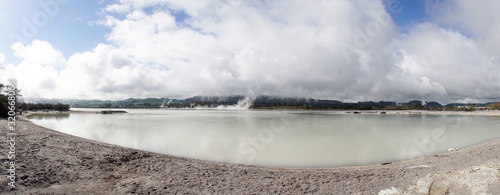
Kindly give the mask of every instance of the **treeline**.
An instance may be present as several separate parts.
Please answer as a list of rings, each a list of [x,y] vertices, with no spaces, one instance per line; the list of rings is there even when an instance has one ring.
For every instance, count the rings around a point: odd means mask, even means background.
[[[221,105],[232,105],[237,103],[241,99],[246,98],[243,96],[237,96],[215,97],[209,96],[196,96],[191,98],[183,99],[155,98],[149,98],[141,99],[131,98],[123,100],[118,100],[114,101],[108,100],[103,101],[101,100],[58,100],[61,102],[68,104],[72,107],[79,108],[157,108],[161,107],[172,108],[181,108],[204,107],[215,107]]]
[[[309,98],[299,98],[289,97],[285,98],[274,96],[258,96],[253,100],[251,109],[286,109],[309,110],[437,110],[460,111],[472,111],[479,108],[484,109],[495,109],[494,106],[486,106],[492,104],[492,102],[486,103],[467,104],[461,103],[454,103],[443,105],[434,101],[427,101],[423,102],[418,100],[414,100],[407,102],[399,103],[388,101],[381,101],[377,102],[369,101],[351,103],[347,102],[343,102],[336,100],[325,100]],[[174,100],[164,106],[168,108],[182,108],[205,107],[215,107],[223,105],[234,105],[245,98],[244,96],[227,96],[223,97],[211,96],[197,96],[183,100]]]
[[[59,103],[55,104],[43,103],[23,103],[25,102],[18,104],[17,109],[21,111],[25,111],[28,110],[32,111],[43,110],[48,110],[65,111],[69,111],[70,106],[67,104],[63,104]]]
[[[443,105],[434,101],[427,101],[423,102],[418,100],[414,100],[407,102],[399,103],[388,101],[382,101],[376,102],[372,101],[354,102],[343,102],[336,100],[325,100],[309,98],[304,98],[288,97],[284,98],[276,96],[257,96],[252,102],[251,109],[289,109],[312,110],[438,110],[461,111],[471,111],[479,109],[499,109],[493,106],[486,107],[494,103],[488,103],[472,104],[454,103]],[[68,104],[72,107],[89,108],[175,108],[173,109],[186,108],[204,107],[208,108],[213,107],[235,105],[247,97],[236,94],[235,96],[195,96],[190,98],[184,99],[154,98],[137,99],[133,98],[122,100],[113,101],[91,100],[57,100],[45,101],[45,103],[54,103],[59,102],[64,104]]]
[[[100,100],[59,100],[63,103],[68,104],[72,107],[81,108],[150,108],[161,107],[164,103],[170,100],[167,98],[151,98],[139,99],[132,98],[128,99],[115,101],[108,100],[104,101]]]
[[[68,111],[70,107],[68,104],[63,104],[59,103],[55,104],[43,103],[31,103],[17,102],[21,96],[20,91],[12,85],[4,85],[0,83],[0,117],[8,117],[9,110],[9,106],[17,112],[22,111],[30,110],[34,111],[39,110],[51,110],[64,111]],[[14,96],[16,101],[10,101],[7,93],[9,93],[11,100]]]
[[[209,107],[207,108],[222,106],[234,105],[238,103],[238,101],[243,100],[246,96],[242,96],[238,95],[239,96],[196,96],[182,100],[178,99],[168,99],[162,106],[162,107],[169,108],[184,108],[205,107]]]
[[[369,101],[353,103],[347,103],[336,100],[325,100],[309,98],[300,98],[288,97],[284,98],[275,96],[259,96],[254,99],[250,108],[253,109],[283,109],[312,110],[393,110],[401,110],[424,109],[434,110],[441,109],[442,105],[436,102],[423,102],[416,100],[405,103],[399,103],[387,101],[381,101],[377,102]],[[224,97],[202,96],[197,96],[183,100],[176,100],[165,105],[168,108],[182,108],[205,107],[215,107],[223,105],[234,105],[246,98],[243,96],[228,96]]]
[[[390,102],[384,101],[376,102],[370,101],[354,103],[346,103],[336,100],[324,100],[308,98],[283,98],[272,96],[260,96],[255,99],[251,108],[258,109],[301,109],[324,110],[369,110],[379,108],[384,108],[390,106],[396,105],[396,102]]]

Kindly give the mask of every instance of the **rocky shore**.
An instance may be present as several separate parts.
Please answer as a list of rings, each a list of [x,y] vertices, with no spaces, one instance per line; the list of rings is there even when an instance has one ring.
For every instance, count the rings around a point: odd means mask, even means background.
[[[24,119],[18,119],[16,123],[16,177],[15,188],[8,186],[9,180],[6,176],[10,161],[7,157],[8,145],[5,141],[7,137],[7,120],[0,120],[0,153],[0,163],[3,170],[0,179],[0,193],[5,194],[165,194],[177,193],[200,194],[302,194],[306,193],[319,194],[481,194],[500,194],[500,139],[495,140],[460,150],[421,158],[389,163],[353,167],[305,169],[291,168],[270,168],[212,162],[142,151],[94,141],[76,137],[38,126]]]

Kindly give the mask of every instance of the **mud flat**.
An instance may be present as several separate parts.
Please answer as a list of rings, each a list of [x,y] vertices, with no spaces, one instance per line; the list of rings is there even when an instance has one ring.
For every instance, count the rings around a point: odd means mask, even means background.
[[[271,193],[292,194],[314,193],[318,194],[443,194],[447,193],[452,194],[500,194],[500,138],[461,150],[416,159],[363,166],[332,168],[271,168],[211,162],[149,152],[117,146],[76,137],[38,126],[21,118],[16,123],[16,188],[9,187],[5,169],[0,177],[0,193],[5,194],[25,194],[29,193],[40,194],[128,194],[160,194],[175,193],[204,194],[267,194]],[[7,144],[0,144],[0,163],[4,169],[8,167]],[[0,120],[0,140],[5,143],[7,133],[7,120]]]

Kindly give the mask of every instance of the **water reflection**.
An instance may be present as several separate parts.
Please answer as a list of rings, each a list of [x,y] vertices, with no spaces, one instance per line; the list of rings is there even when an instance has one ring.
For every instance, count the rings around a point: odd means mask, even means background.
[[[70,114],[68,113],[59,113],[57,114],[36,114],[28,116],[28,119],[39,120],[55,120],[59,121],[61,120],[68,119]]]

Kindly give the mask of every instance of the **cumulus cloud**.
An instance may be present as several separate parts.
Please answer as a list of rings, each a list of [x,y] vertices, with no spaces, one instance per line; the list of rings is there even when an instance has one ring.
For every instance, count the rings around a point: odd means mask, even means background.
[[[225,95],[244,94],[316,97],[348,101],[375,100],[407,101],[412,99],[433,100],[444,102],[493,100],[500,96],[498,72],[499,39],[494,34],[498,25],[493,16],[499,15],[490,8],[487,15],[480,10],[492,5],[479,3],[473,6],[467,1],[428,1],[428,10],[433,12],[434,20],[413,25],[404,33],[400,32],[381,1],[364,0],[312,1],[158,1],[121,0],[103,9],[108,16],[100,23],[109,27],[111,31],[106,38],[108,43],[101,43],[91,51],[77,53],[66,59],[47,42],[37,40],[28,45],[17,43],[12,46],[15,56],[23,60],[21,64],[1,67],[0,74],[13,71],[20,80],[28,79],[30,84],[20,86],[24,91],[46,97],[97,99],[120,99],[132,97],[188,97],[194,95]],[[35,82],[22,75],[23,71],[43,73]],[[474,21],[490,21],[478,24]]]
[[[405,38],[401,39],[399,45],[401,49],[397,52],[400,57],[393,70],[389,75],[394,84],[387,84],[389,88],[404,95],[416,98],[424,98],[442,100],[449,98],[459,98],[461,97],[494,99],[498,94],[492,94],[489,96],[482,96],[476,93],[476,89],[482,85],[480,78],[485,77],[489,71],[498,70],[494,65],[497,61],[491,61],[491,58],[480,51],[474,41],[457,32],[441,28],[433,24],[428,23],[424,23],[414,27]]]
[[[438,5],[435,9],[437,13],[441,13],[436,18],[436,22],[444,26],[445,26],[457,29],[468,35],[476,43],[483,53],[496,56],[500,55],[500,37],[497,35],[500,30],[500,21],[496,18],[500,15],[497,9],[500,5],[500,1],[491,0],[475,1],[458,0],[454,1],[446,0],[448,1],[434,3]]]
[[[11,79],[17,80],[17,84],[18,88],[22,90],[22,94],[24,97],[37,98],[42,98],[46,96],[50,98],[55,97],[52,95],[55,91],[57,84],[55,79],[58,75],[58,71],[54,67],[50,66],[43,66],[40,64],[24,61],[17,65],[9,64],[5,64],[2,68],[0,72],[0,78],[2,78],[2,83],[8,83],[7,81]]]
[[[172,8],[185,10],[191,17],[185,21],[186,25],[179,24],[168,10],[158,11],[148,14],[140,10],[132,11],[123,21],[110,16],[106,22],[113,30],[108,37],[108,40],[145,63],[163,64],[168,67],[171,76],[164,80],[180,82],[193,93],[213,95],[242,94],[253,91],[259,94],[265,94],[289,96],[316,96],[345,98],[355,95],[356,91],[368,90],[371,84],[365,77],[379,77],[370,73],[388,70],[388,66],[382,65],[375,68],[372,63],[369,54],[387,55],[387,51],[376,46],[378,43],[390,41],[395,32],[394,24],[389,20],[383,24],[378,24],[371,14],[383,13],[389,19],[381,2],[361,1],[357,4],[347,1],[311,3],[299,1],[275,2],[251,2],[231,1],[227,3],[217,2],[202,5],[190,6],[184,2],[173,1],[166,4]],[[367,30],[374,33],[367,44],[352,50],[347,60],[339,45],[345,44],[355,45],[351,42],[356,39],[356,32]],[[125,1],[133,7],[140,7],[144,5],[133,1]],[[177,87],[169,90],[178,91]],[[351,54],[355,58],[360,58],[351,60]]]
[[[61,52],[61,51],[54,49],[50,43],[45,41],[35,40],[29,45],[25,45],[19,42],[12,45],[13,54],[17,57],[27,62],[33,63],[37,63],[41,65],[47,65],[57,67],[65,66],[66,61]]]
[[[32,44],[26,46],[21,43],[15,43],[12,47],[16,56],[22,60],[18,65],[10,64],[3,64],[4,55],[0,54],[0,73],[1,83],[8,83],[8,80],[13,79],[17,80],[17,85],[22,91],[23,96],[32,98],[49,97],[54,97],[53,93],[57,93],[57,84],[58,72],[57,68],[65,66],[66,61],[59,51],[53,48],[48,42],[40,41],[33,41]]]

